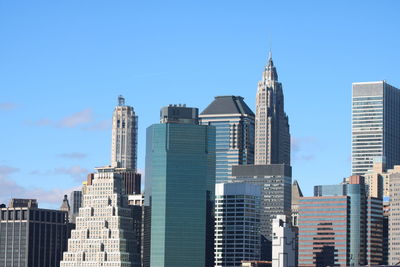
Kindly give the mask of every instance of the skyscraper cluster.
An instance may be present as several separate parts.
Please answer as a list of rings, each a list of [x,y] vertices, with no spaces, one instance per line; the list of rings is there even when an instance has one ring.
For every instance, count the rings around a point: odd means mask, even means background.
[[[35,199],[12,199],[9,205],[0,207],[0,266],[9,267],[134,267],[174,267],[178,266],[207,267],[267,266],[282,267],[307,266],[347,266],[396,264],[400,262],[400,208],[400,90],[384,82],[353,83],[352,110],[352,175],[335,185],[315,185],[313,196],[304,196],[297,181],[292,182],[291,147],[289,120],[284,108],[283,86],[278,80],[278,74],[270,53],[257,88],[255,113],[245,102],[242,96],[218,96],[200,113],[198,108],[172,104],[161,108],[159,121],[146,129],[145,185],[142,191],[141,174],[137,172],[137,152],[138,118],[132,106],[126,105],[124,96],[119,96],[112,118],[111,161],[109,165],[95,168],[95,173],[89,173],[80,190],[72,192],[69,198],[65,195],[59,210],[40,209]]]

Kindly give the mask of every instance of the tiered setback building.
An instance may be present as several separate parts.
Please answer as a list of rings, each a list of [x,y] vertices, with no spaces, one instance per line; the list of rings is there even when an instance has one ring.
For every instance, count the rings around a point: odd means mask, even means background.
[[[201,124],[215,126],[216,130],[216,183],[223,183],[228,182],[231,177],[232,169],[232,165],[241,165],[254,164],[254,114],[244,101],[242,96],[217,96],[213,102],[202,112],[200,116]]]
[[[400,164],[400,90],[390,85],[384,81],[372,82],[353,83],[352,92],[352,175],[362,175],[373,168],[374,160],[379,159],[385,162],[387,169],[392,169],[394,165]]]
[[[198,125],[198,109],[172,105],[161,109],[161,119],[163,123],[151,125],[147,130],[146,167],[145,213],[151,212],[151,226],[145,226],[144,249],[144,258],[145,266],[158,267],[174,267],[178,266],[207,267],[214,266],[214,218],[215,170],[215,128],[212,126]],[[145,214],[145,223],[149,221],[149,216]]]
[[[260,221],[260,207],[261,189],[258,185],[242,183],[221,183],[216,184],[215,225],[215,244],[214,248],[215,254],[215,267],[233,267],[240,266],[242,261],[259,260],[260,256],[260,237],[259,233]]]
[[[62,253],[67,249],[67,242],[70,232],[70,226],[68,223],[68,212],[44,209],[38,209],[36,200],[17,199],[13,199],[8,208],[0,208],[0,266],[5,267],[59,267],[62,257]]]
[[[124,192],[124,186],[122,176],[114,172],[114,168],[98,168],[97,171],[90,180],[86,186],[82,206],[79,211],[79,215],[76,219],[76,229],[72,231],[71,237],[68,241],[68,251],[64,253],[63,260],[60,267],[91,267],[95,266],[112,267],[125,267],[140,266],[139,254],[137,255],[135,246],[136,244],[132,210],[128,205],[128,199]]]
[[[258,88],[256,98],[255,134],[255,165],[276,164],[283,164],[290,165],[290,136],[288,118],[284,110],[284,97],[282,88],[282,84],[278,80],[278,75],[270,52],[268,63],[265,67],[262,77],[262,79],[258,84]]]

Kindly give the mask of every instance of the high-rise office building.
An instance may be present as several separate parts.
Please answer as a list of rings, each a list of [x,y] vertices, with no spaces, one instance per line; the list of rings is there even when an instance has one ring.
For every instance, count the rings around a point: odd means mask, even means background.
[[[125,100],[122,96],[118,96],[118,106],[116,106],[113,113],[112,124],[112,136],[111,159],[111,166],[115,168],[122,168],[130,170],[136,171],[137,151],[137,127],[138,119],[134,111],[133,107],[125,105]]]
[[[284,215],[278,215],[272,222],[273,235],[272,246],[272,267],[297,267],[296,256],[296,251],[297,247],[296,240],[296,232],[292,225],[290,218]]]
[[[350,261],[349,248],[349,219],[349,197],[341,195],[339,196],[330,196],[302,197],[300,200],[299,217],[298,266],[319,266],[348,266]]]
[[[352,175],[341,184],[335,185],[314,186],[314,197],[304,197],[300,199],[299,226],[299,266],[359,265],[377,265],[382,264],[383,259],[382,248],[383,237],[382,230],[383,216],[382,203],[382,199],[377,198],[367,197],[366,187],[363,176]]]
[[[68,223],[68,213],[63,211],[44,209],[38,208],[36,200],[28,199],[13,199],[8,208],[0,208],[0,266],[5,267],[59,267],[62,254],[67,249],[67,242],[70,232],[70,226]]]
[[[389,246],[388,265],[397,265],[400,261],[400,201],[400,173],[396,173],[391,175],[390,176],[390,184],[391,182],[390,191],[389,210],[388,223],[388,227],[389,231],[388,236],[389,242]]]
[[[132,209],[128,205],[128,197],[124,193],[124,188],[122,176],[114,172],[114,168],[110,167],[106,168],[97,168],[97,173],[90,175],[83,196],[82,206],[76,219],[76,229],[72,231],[71,237],[68,241],[68,251],[64,253],[60,267],[91,267],[95,266],[114,267],[125,267],[140,266],[140,255],[137,255],[135,237]]]
[[[284,97],[282,85],[278,80],[278,75],[270,53],[268,61],[263,72],[262,79],[258,84],[258,88],[256,98],[255,134],[255,165],[274,164],[283,164],[290,165],[290,135],[288,117],[285,112],[284,107]]]
[[[378,159],[385,162],[387,169],[392,169],[394,165],[400,164],[400,90],[390,85],[384,81],[372,82],[353,83],[352,88],[352,175],[363,175],[368,171],[372,169],[374,161]]]
[[[254,114],[244,101],[242,96],[217,96],[214,100],[200,115],[201,124],[215,126],[216,130],[216,183],[227,183],[231,177],[231,169],[233,165],[241,165],[254,164]]]
[[[214,266],[214,257],[213,253],[214,241],[214,218],[215,164],[215,128],[211,126],[198,125],[198,109],[181,106],[174,106],[170,105],[161,109],[161,124],[154,124],[147,129],[146,168],[145,203],[150,209],[144,207],[145,211],[149,210],[151,219],[150,232],[145,233],[144,246],[150,245],[150,249],[144,247],[144,263],[153,267],[174,267],[178,266],[207,267]],[[149,220],[145,214],[145,221]]]
[[[390,175],[396,173],[400,173],[400,165],[393,166],[393,169],[387,169],[385,163],[380,161],[375,161],[373,164],[373,168],[369,170],[363,175],[365,178],[365,182],[368,186],[368,195],[372,197],[378,198],[389,197],[390,193]]]
[[[70,222],[71,222],[75,223],[76,216],[78,216],[79,212],[79,208],[81,207],[82,203],[82,191],[72,191],[70,195],[70,209],[69,216]]]
[[[233,166],[232,171],[232,182],[249,183],[259,185],[261,188],[261,208],[260,215],[261,223],[260,227],[261,243],[261,260],[271,260],[272,256],[272,220],[278,215],[285,215],[289,217],[291,216],[291,193],[292,181],[291,176],[292,174],[291,167],[283,164],[273,164],[271,165],[245,165]]]
[[[215,254],[215,267],[235,267],[240,266],[242,261],[256,260],[260,260],[260,237],[259,233],[260,221],[260,211],[261,187],[253,184],[239,183],[216,183],[215,200],[215,244],[214,248]]]

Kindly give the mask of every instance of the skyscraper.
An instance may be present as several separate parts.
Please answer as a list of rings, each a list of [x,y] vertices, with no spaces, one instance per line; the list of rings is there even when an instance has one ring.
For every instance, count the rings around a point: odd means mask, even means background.
[[[382,246],[383,238],[383,233],[382,229],[383,219],[382,199],[370,197],[367,197],[365,184],[362,176],[353,175],[346,179],[341,184],[335,185],[314,186],[314,197],[300,197],[299,227],[299,266],[329,266],[338,265],[343,266],[352,265],[377,265],[382,264],[383,260]]]
[[[296,232],[291,223],[290,217],[283,215],[279,215],[273,220],[272,225],[273,232],[272,251],[273,254],[272,259],[272,267],[293,267],[297,266],[296,257]]]
[[[260,223],[260,209],[261,187],[253,184],[239,183],[218,183],[216,187],[215,222],[216,220],[215,231],[215,267],[233,267],[240,266],[242,261],[256,260],[260,260],[260,237],[259,233]]]
[[[82,201],[82,191],[72,191],[70,195],[70,207],[69,218],[70,222],[71,222],[75,223],[75,219],[76,217],[79,213],[79,208],[81,207]]]
[[[353,83],[352,88],[352,175],[362,175],[373,168],[374,160],[379,160],[385,162],[387,169],[392,169],[394,165],[400,164],[400,90],[390,85],[384,81],[372,82]]]
[[[112,131],[111,166],[115,168],[122,168],[130,170],[136,171],[137,151],[137,122],[138,118],[135,114],[133,107],[125,105],[125,98],[119,95],[118,100],[118,106],[115,107],[113,115],[112,124]]]
[[[256,98],[255,134],[255,165],[274,164],[285,164],[290,165],[290,137],[288,117],[284,110],[284,96],[282,88],[282,84],[278,81],[278,77],[276,69],[273,63],[271,52],[263,73],[262,79],[258,84],[258,88]]]
[[[254,114],[244,101],[242,96],[217,96],[211,104],[200,114],[201,125],[211,125],[216,127],[216,183],[223,183],[228,182],[231,175],[231,169],[233,165],[241,165],[254,164]]]
[[[38,208],[36,200],[32,199],[13,199],[8,208],[0,208],[0,266],[5,267],[30,267],[34,266],[47,267],[59,267],[62,254],[67,248],[67,240],[70,233],[70,226],[68,223],[68,213],[65,211],[42,209]]]
[[[292,178],[291,180],[292,171],[290,166],[282,164],[273,164],[271,165],[245,165],[233,166],[232,173],[233,178],[231,182],[249,183],[259,185],[261,188],[261,203],[260,218],[261,222],[260,226],[261,244],[261,260],[272,260],[272,220],[278,215],[285,215],[290,218],[291,212],[291,188]]]
[[[214,266],[213,248],[214,244],[214,224],[213,215],[215,183],[215,128],[211,126],[198,125],[198,109],[172,105],[161,109],[161,124],[154,124],[147,128],[146,169],[145,205],[148,206],[151,214],[151,226],[144,229],[150,228],[150,234],[145,231],[144,246],[144,263],[152,267],[174,267],[178,266],[207,267]],[[150,253],[150,263],[148,263],[147,253]],[[150,252],[146,248],[149,244],[150,239]],[[146,214],[144,219],[148,221]]]
[[[114,167],[97,168],[97,172],[91,177],[86,186],[83,196],[83,202],[76,220],[76,229],[72,231],[71,237],[68,241],[68,251],[64,253],[63,260],[60,267],[91,267],[95,266],[114,267],[125,267],[140,266],[140,259],[137,253],[132,210],[128,205],[128,197],[124,193],[124,186],[122,176],[114,171]]]

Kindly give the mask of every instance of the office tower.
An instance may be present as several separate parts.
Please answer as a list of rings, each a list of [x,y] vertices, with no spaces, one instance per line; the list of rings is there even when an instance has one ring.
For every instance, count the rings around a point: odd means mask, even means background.
[[[68,223],[68,213],[63,211],[44,209],[38,209],[36,200],[26,199],[13,199],[8,208],[0,208],[0,266],[7,267],[32,267],[36,266],[45,267],[59,267],[63,252],[67,247],[67,240],[69,235],[70,227]]]
[[[113,113],[112,124],[112,131],[111,166],[117,168],[122,168],[130,170],[136,171],[137,151],[137,123],[138,119],[134,111],[133,107],[125,105],[125,100],[122,96],[118,96],[118,106],[116,106]]]
[[[366,204],[366,189],[363,178],[362,176],[350,176],[347,183],[336,185],[332,185],[314,186],[314,196],[348,196],[350,201],[349,226],[350,233],[349,240],[349,247],[352,257],[350,260],[350,264],[365,264],[366,244],[366,214],[365,210]]]
[[[131,207],[133,211],[133,221],[136,239],[136,254],[142,256],[142,249],[143,229],[142,231],[143,223],[143,213],[144,195],[142,194],[138,194],[134,195],[128,195],[128,203]],[[142,259],[139,260],[142,261]]]
[[[70,209],[69,216],[70,222],[75,223],[75,220],[79,213],[79,208],[81,207],[82,203],[82,191],[72,191],[70,195]]]
[[[254,164],[254,114],[244,101],[242,96],[217,96],[214,100],[200,115],[201,124],[215,126],[216,130],[216,183],[227,183],[231,177],[231,169],[233,165],[241,165]]]
[[[367,222],[366,220],[367,233],[366,261],[368,265],[377,265],[384,264],[383,259],[383,203],[382,198],[367,197]]]
[[[389,197],[390,179],[389,180],[390,175],[396,173],[400,172],[400,165],[393,166],[393,169],[387,169],[384,162],[380,161],[374,161],[373,168],[369,170],[363,175],[365,178],[365,182],[368,186],[369,190],[367,191],[369,196],[378,198]]]
[[[382,249],[381,245],[383,241],[382,228],[383,218],[382,199],[377,198],[367,197],[365,184],[362,176],[353,175],[346,179],[342,184],[336,185],[314,186],[314,197],[304,197],[300,199],[299,232],[299,266],[324,266],[336,264],[349,265],[370,265],[381,264],[383,260]]]
[[[290,165],[290,136],[288,118],[284,110],[284,97],[282,85],[278,80],[277,72],[273,62],[271,53],[270,53],[268,62],[263,72],[262,79],[258,84],[258,88],[256,98],[255,134],[255,165],[276,164],[283,164]]]
[[[397,265],[400,261],[400,226],[399,228],[400,222],[400,173],[396,173],[391,175],[390,174],[390,179],[391,187],[390,185],[389,216],[389,228],[388,226],[389,231],[388,235],[389,241],[389,248],[388,265]]]
[[[278,215],[272,222],[273,235],[272,248],[272,267],[293,267],[297,266],[296,257],[296,232],[292,226],[290,218],[284,215]]]
[[[388,197],[383,199],[383,224],[382,228],[383,236],[382,248],[383,258],[382,263],[383,265],[387,265],[389,261],[389,220],[390,206],[390,202]]]
[[[152,267],[189,266],[195,267],[214,266],[213,248],[214,244],[214,222],[213,215],[215,184],[215,128],[211,126],[198,125],[198,109],[181,106],[169,106],[161,109],[160,124],[154,124],[147,128],[146,171],[145,203],[149,208],[151,219],[150,233],[145,233],[144,246],[151,244],[149,249],[144,248],[144,253],[150,253],[150,256],[144,254],[144,262]],[[145,222],[149,218],[145,216]]]
[[[298,216],[299,202],[301,197],[303,197],[303,194],[297,181],[298,180],[294,180],[292,186],[292,195],[291,202],[292,200],[291,207],[291,218],[293,226],[298,226]]]
[[[375,159],[385,160],[387,169],[392,169],[394,165],[400,164],[400,90],[390,85],[384,81],[372,82],[353,83],[352,88],[352,175],[362,175],[372,168]]]
[[[253,184],[239,183],[221,183],[216,184],[215,195],[215,244],[214,248],[215,254],[215,267],[236,267],[240,266],[242,261],[259,260],[260,256],[260,236],[259,232],[260,222],[260,209],[261,187]]]
[[[272,220],[278,215],[282,215],[291,216],[291,188],[292,184],[291,175],[292,175],[290,166],[282,164],[273,164],[271,165],[245,165],[233,166],[232,170],[233,182],[249,183],[261,186],[261,211],[260,215],[261,223],[260,227],[261,241],[261,260],[271,260],[272,256]]]
[[[298,266],[348,266],[350,261],[349,248],[349,221],[350,201],[348,196],[329,196],[303,197],[300,199],[299,218],[299,239]]]
[[[140,266],[139,255],[136,254],[135,237],[132,209],[128,205],[128,199],[124,192],[124,187],[122,176],[114,172],[114,168],[110,167],[106,168],[97,168],[97,173],[90,175],[83,197],[82,206],[76,219],[76,229],[72,231],[71,237],[68,241],[68,251],[64,253],[61,267],[91,267],[95,266],[114,267],[125,267]]]

